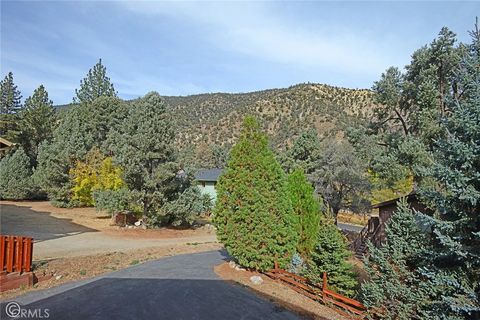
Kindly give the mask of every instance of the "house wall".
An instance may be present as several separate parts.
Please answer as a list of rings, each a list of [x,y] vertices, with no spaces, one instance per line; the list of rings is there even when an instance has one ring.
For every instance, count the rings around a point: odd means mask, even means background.
[[[385,228],[386,224],[393,214],[395,212],[398,210],[397,203],[393,203],[379,208],[379,214],[380,224],[379,229],[375,235],[375,238],[370,240],[377,246],[383,243],[385,243],[386,239]],[[417,211],[422,212],[427,214],[431,214],[431,211],[422,204],[416,199],[408,200],[408,204],[410,208],[414,209]]]
[[[198,186],[202,194],[208,194],[215,202],[217,194],[215,188],[216,182],[199,181],[198,184]]]

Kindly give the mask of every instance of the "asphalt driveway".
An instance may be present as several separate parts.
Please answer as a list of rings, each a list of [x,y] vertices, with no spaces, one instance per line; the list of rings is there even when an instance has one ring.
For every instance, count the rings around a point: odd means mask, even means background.
[[[116,236],[106,232],[73,222],[71,219],[59,217],[58,212],[64,210],[75,211],[81,211],[83,208],[71,209],[62,209],[54,208],[46,202],[22,202],[16,203],[1,201],[0,206],[0,233],[6,235],[19,235],[32,237],[35,241],[34,252],[34,260],[81,256],[119,251],[124,251],[156,247],[170,247],[187,243],[196,242],[200,243],[217,241],[215,234],[203,234],[183,237],[161,238],[136,238]],[[57,210],[56,216],[47,210]],[[88,216],[92,221],[94,217]],[[95,210],[91,208],[85,210]]]
[[[73,283],[42,291],[30,293],[14,299],[20,306],[21,311],[35,313],[49,319],[69,319],[73,320],[102,319],[232,319],[299,319],[299,316],[279,307],[267,300],[256,295],[251,291],[236,284],[220,279],[213,270],[214,265],[221,263],[226,257],[222,251],[211,251],[209,252],[183,255],[151,261],[89,280]],[[1,303],[1,319],[13,319],[6,314],[6,306],[9,300]],[[15,304],[12,309],[14,313],[17,307]]]

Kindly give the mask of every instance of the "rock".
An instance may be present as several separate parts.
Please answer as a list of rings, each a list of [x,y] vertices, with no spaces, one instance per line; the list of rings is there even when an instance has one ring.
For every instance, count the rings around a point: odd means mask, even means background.
[[[138,227],[139,226],[143,223],[141,222],[143,221],[139,220],[133,224]]]
[[[258,285],[262,284],[263,283],[263,279],[259,276],[252,276],[251,278],[250,276],[250,280],[253,284]]]
[[[229,264],[230,268],[235,268],[236,267],[236,263],[234,261],[230,261]]]
[[[121,212],[114,214],[112,217],[113,224],[114,224],[121,227],[128,225],[133,224],[137,221],[137,219],[134,214],[133,214],[129,212]]]
[[[237,265],[236,267],[235,265],[235,270],[238,271],[245,271],[245,269]]]
[[[55,277],[56,280],[60,280],[62,277],[62,275],[59,275]]]

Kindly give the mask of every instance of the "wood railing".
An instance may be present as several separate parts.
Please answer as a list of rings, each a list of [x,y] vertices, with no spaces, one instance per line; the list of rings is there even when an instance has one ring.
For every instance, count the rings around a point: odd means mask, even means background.
[[[347,297],[328,289],[327,273],[323,272],[323,281],[322,285],[312,283],[308,278],[302,277],[279,268],[277,263],[275,261],[275,268],[269,272],[264,273],[273,279],[280,280],[284,282],[295,291],[296,291],[312,299],[325,304],[331,304],[348,312],[348,313],[338,310],[337,311],[348,317],[358,317],[363,318],[364,312],[366,311],[366,307],[358,301]]]
[[[0,235],[0,260],[1,272],[30,272],[32,267],[33,247],[33,239],[29,237],[17,236],[12,236]]]
[[[352,251],[357,252],[360,248],[361,245],[366,241],[369,230],[369,226],[368,224],[364,226],[364,227],[360,232],[359,234],[352,243],[351,246]]]
[[[363,255],[365,253],[367,240],[370,240],[376,247],[380,246],[383,241],[384,243],[384,226],[381,222],[378,217],[371,217],[368,222],[361,231],[355,240],[352,242],[350,247],[355,253]],[[364,251],[361,247],[365,247]]]

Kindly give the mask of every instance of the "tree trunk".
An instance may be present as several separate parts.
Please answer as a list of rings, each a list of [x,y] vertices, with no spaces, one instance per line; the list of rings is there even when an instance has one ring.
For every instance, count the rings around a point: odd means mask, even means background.
[[[148,209],[148,198],[145,196],[144,195],[143,202],[143,208],[142,217],[142,221],[145,223],[147,215]]]
[[[338,225],[338,215],[340,208],[332,208],[333,213],[334,217],[334,221],[335,225]]]

